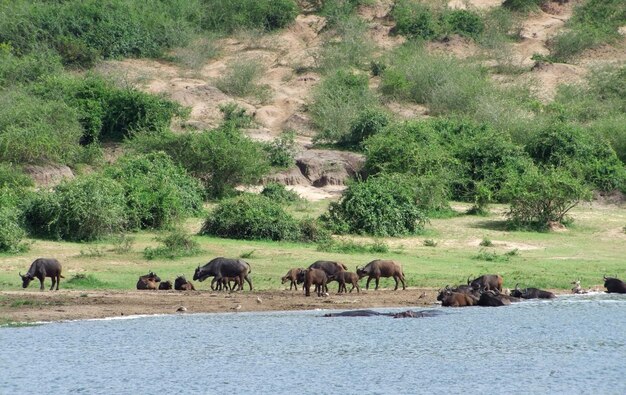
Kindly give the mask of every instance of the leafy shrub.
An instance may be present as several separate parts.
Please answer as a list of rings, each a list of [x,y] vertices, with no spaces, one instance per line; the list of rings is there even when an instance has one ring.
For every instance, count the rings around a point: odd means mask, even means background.
[[[160,97],[139,91],[133,88],[118,88],[111,82],[97,76],[75,77],[68,75],[54,75],[47,77],[30,89],[38,96],[50,100],[62,101],[78,112],[80,122],[84,130],[81,142],[86,144],[101,140],[121,140],[137,130],[155,131],[169,126],[174,117],[186,117],[189,113],[180,104]]]
[[[455,9],[443,13],[441,17],[441,23],[445,31],[449,34],[457,34],[477,39],[483,32],[485,27],[482,18],[477,14],[471,11],[459,9]]]
[[[111,240],[113,246],[112,249],[114,253],[120,254],[124,254],[130,252],[135,242],[135,238],[126,234],[122,233],[112,237]]]
[[[399,34],[414,38],[431,39],[438,36],[440,27],[436,17],[430,7],[419,2],[407,0],[401,0],[395,4],[392,12],[392,16],[396,23],[394,31]]]
[[[245,194],[238,197],[222,201],[207,218],[200,232],[202,234],[228,238],[243,239],[266,239],[278,241],[283,240],[299,240],[299,229],[297,221],[290,215],[284,211],[279,204],[263,196]]]
[[[339,141],[338,145],[346,147],[355,148],[359,147],[366,139],[375,134],[380,132],[391,122],[391,118],[386,111],[376,108],[368,108],[359,113],[352,123],[348,134]]]
[[[582,128],[575,127],[559,123],[554,123],[539,131],[526,145],[526,150],[536,163],[546,166],[564,167],[574,174],[601,191],[607,191],[624,188],[626,184],[626,169],[608,142],[603,139],[585,132]]]
[[[155,248],[149,247],[145,247],[143,254],[147,260],[151,260],[159,258],[164,258],[173,259],[181,257],[186,257],[198,255],[201,252],[199,243],[191,238],[190,236],[179,230],[174,230],[165,237],[157,238],[163,245]]]
[[[410,178],[398,175],[383,175],[368,178],[365,182],[355,182],[351,183],[340,201],[331,203],[328,212],[321,217],[324,222],[337,233],[349,233],[368,234],[378,236],[396,236],[414,234],[422,229],[427,219],[423,212],[419,209],[416,199],[416,192]]]
[[[317,251],[340,253],[385,253],[389,252],[389,247],[383,240],[377,240],[372,243],[361,243],[348,239],[335,239],[329,238],[329,239],[322,241],[317,244]]]
[[[292,167],[295,163],[295,157],[297,148],[296,146],[295,139],[296,135],[294,131],[286,131],[264,146],[265,151],[267,152],[270,165],[281,168],[287,168]]]
[[[0,43],[0,86],[7,86],[26,83],[33,82],[47,75],[59,73],[62,69],[62,65],[59,58],[53,51],[47,50],[42,50],[21,56],[15,56],[13,47],[6,43]]]
[[[329,26],[333,27],[345,20],[348,19],[354,15],[357,8],[360,5],[370,4],[372,0],[324,0],[324,1],[315,2],[322,6],[318,10],[321,15],[325,17]]]
[[[258,83],[265,71],[265,66],[258,60],[236,60],[228,64],[226,72],[222,76],[215,80],[215,86],[223,92],[232,95],[240,97],[253,96],[262,102],[268,99],[270,93],[267,85],[259,85]]]
[[[10,163],[0,163],[0,188],[17,188],[30,187],[34,185],[33,180],[20,169]]]
[[[298,13],[298,8],[295,0],[241,0],[237,1],[225,0],[206,0],[203,2],[206,9],[202,18],[202,27],[208,30],[229,33],[242,29],[262,29],[268,31],[285,27],[294,20]]]
[[[502,5],[504,7],[516,11],[527,11],[534,10],[538,9],[540,5],[541,5],[549,0],[505,0]]]
[[[338,21],[332,33],[334,33],[333,37],[325,40],[316,62],[319,69],[324,73],[333,72],[338,69],[345,68],[345,69],[354,68],[363,70],[367,68],[373,53],[375,47],[367,33],[368,27],[367,23],[357,16],[351,16],[351,17]]]
[[[312,96],[312,102],[309,107],[315,126],[319,129],[319,133],[314,137],[314,141],[324,143],[335,143],[343,138],[350,130],[352,124],[359,114],[367,108],[373,108],[377,106],[377,100],[369,89],[367,76],[353,73],[343,70],[339,70],[327,77],[315,87]]]
[[[246,113],[246,109],[241,107],[235,102],[228,102],[230,103],[220,104],[219,108],[223,115],[224,122],[234,127],[239,128],[246,128],[251,126],[253,122],[253,117]]]
[[[329,229],[326,228],[325,224],[318,219],[306,218],[301,220],[299,224],[300,236],[300,241],[305,242],[310,242],[321,243],[326,241],[330,239],[332,235]]]
[[[511,177],[504,186],[501,193],[510,204],[510,209],[507,215],[509,225],[513,228],[525,228],[545,231],[551,222],[564,224],[566,214],[581,201],[591,199],[591,193],[579,180],[566,171],[555,168],[548,168],[544,170],[534,168],[517,177]]]
[[[125,226],[125,203],[123,189],[116,181],[101,175],[94,174],[80,177],[70,181],[66,181],[55,187],[53,192],[40,192],[27,207],[25,213],[26,221],[33,233],[45,237],[74,241],[89,241],[98,239],[104,236],[119,232]]]
[[[37,164],[51,162],[67,164],[76,163],[80,157],[81,148],[78,143],[82,132],[76,113],[73,109],[61,102],[38,99],[19,90],[4,90],[0,95],[0,161],[19,163],[33,163]]]
[[[157,133],[138,133],[128,142],[128,146],[139,152],[163,151],[170,155],[175,162],[183,167],[193,176],[200,179],[204,186],[208,197],[221,197],[233,192],[235,186],[255,182],[268,172],[269,166],[261,144],[252,140],[231,124],[227,123],[216,130],[190,134],[175,134],[170,131],[164,130]]]
[[[485,247],[493,247],[493,242],[488,238],[483,238],[479,245]]]
[[[289,203],[297,201],[301,198],[299,196],[295,191],[287,190],[283,184],[275,183],[276,182],[271,182],[265,185],[261,193],[264,196],[276,202],[283,203]]]
[[[28,244],[23,242],[27,232],[21,227],[21,212],[14,207],[6,207],[0,206],[0,253],[17,253],[26,251],[28,248]]]
[[[135,0],[115,0],[104,2],[96,0],[51,2],[36,2],[20,0],[4,4],[0,20],[0,42],[9,42],[13,44],[20,55],[38,51],[42,45],[56,49],[61,55],[65,64],[72,66],[88,67],[101,57],[110,58],[125,56],[159,56],[165,49],[184,43],[199,20],[196,16],[199,5],[196,1],[159,1],[148,4]]]
[[[407,43],[391,54],[389,64],[382,76],[381,83],[379,88],[383,94],[390,97],[427,105],[433,115],[449,113],[475,114],[480,103],[480,99],[494,90],[492,85],[486,78],[485,72],[475,65],[449,56],[428,54],[419,44]]]
[[[197,180],[189,176],[183,168],[176,164],[163,152],[129,156],[122,157],[112,166],[106,169],[105,174],[115,180],[124,188],[127,207],[127,227],[131,229],[153,228],[158,229],[170,226],[177,220],[197,213],[201,210],[203,201],[202,187]]]

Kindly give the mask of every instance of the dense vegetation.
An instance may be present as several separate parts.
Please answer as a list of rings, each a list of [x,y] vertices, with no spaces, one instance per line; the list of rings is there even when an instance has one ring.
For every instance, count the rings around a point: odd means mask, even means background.
[[[134,57],[176,58],[175,52],[201,40],[246,30],[261,34],[288,26],[300,11],[294,0],[240,0],[76,1],[17,0],[1,2],[0,12],[0,252],[16,253],[28,248],[27,236],[76,241],[90,241],[138,229],[172,229],[187,217],[200,215],[206,199],[219,201],[205,221],[201,234],[232,238],[307,241],[328,240],[328,233],[386,236],[411,235],[422,231],[429,218],[448,215],[450,199],[472,203],[472,212],[483,213],[490,203],[508,203],[510,227],[543,230],[551,222],[567,223],[570,209],[596,191],[626,190],[626,66],[610,65],[592,70],[584,84],[560,86],[553,101],[541,103],[526,84],[494,82],[493,73],[510,77],[528,71],[513,64],[507,51],[519,35],[519,18],[548,1],[510,0],[490,11],[456,10],[439,3],[414,0],[397,0],[389,16],[395,24],[392,34],[405,36],[406,43],[382,54],[368,36],[368,25],[356,12],[367,0],[330,0],[313,3],[311,10],[328,19],[312,70],[322,76],[306,106],[316,131],[314,143],[362,152],[366,156],[365,176],[353,182],[339,202],[333,203],[321,219],[296,219],[285,207],[296,199],[282,187],[269,184],[260,196],[241,194],[234,187],[258,182],[272,169],[294,166],[295,135],[288,131],[268,144],[249,139],[243,130],[253,126],[252,116],[234,103],[222,106],[223,122],[212,130],[171,131],[172,121],[186,118],[190,111],[174,101],[114,82],[90,70],[103,59]],[[567,29],[551,40],[549,61],[569,61],[585,48],[615,40],[626,16],[623,0],[588,0],[576,7]],[[268,99],[268,87],[261,82],[263,62],[235,60],[214,84],[225,93],[263,103]],[[49,190],[34,190],[32,180],[22,172],[23,165],[69,165],[78,176]],[[492,63],[446,56],[429,51],[427,43],[446,40],[459,35],[477,45]],[[145,257],[193,255],[196,246],[184,233],[175,231],[162,239],[166,247],[146,251]],[[430,119],[401,119],[386,106],[391,102],[427,107]],[[104,143],[120,145],[126,153],[110,164],[105,161]],[[376,77],[377,88],[372,88],[372,76]]]

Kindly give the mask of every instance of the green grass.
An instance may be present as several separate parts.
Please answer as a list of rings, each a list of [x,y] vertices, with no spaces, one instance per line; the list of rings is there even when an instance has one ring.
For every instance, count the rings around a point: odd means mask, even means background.
[[[576,208],[573,212],[574,225],[566,232],[538,233],[506,230],[502,213],[507,207],[494,205],[489,216],[483,217],[461,215],[445,219],[432,219],[425,236],[380,239],[389,246],[389,252],[351,251],[347,253],[318,251],[316,244],[260,241],[243,241],[195,236],[204,253],[196,257],[186,257],[174,260],[164,259],[144,260],[143,248],[156,245],[154,233],[144,231],[135,234],[135,243],[130,251],[119,255],[106,246],[102,256],[85,259],[80,253],[87,245],[104,246],[96,243],[84,244],[36,240],[28,253],[12,256],[0,255],[0,290],[21,291],[17,272],[26,270],[34,258],[41,256],[54,256],[62,262],[66,279],[61,281],[61,288],[134,290],[138,276],[154,270],[163,280],[173,280],[178,275],[183,274],[191,278],[196,267],[218,256],[232,257],[249,256],[246,260],[251,264],[253,284],[257,290],[283,290],[280,279],[289,268],[307,266],[317,260],[335,260],[345,263],[352,272],[356,267],[377,258],[394,259],[402,264],[410,286],[439,287],[449,284],[464,283],[468,277],[488,273],[499,273],[505,278],[504,286],[511,288],[517,283],[543,288],[569,289],[573,280],[579,278],[584,285],[602,285],[602,275],[626,277],[626,268],[623,263],[623,247],[626,243],[626,235],[623,230],[626,219],[626,210],[613,207]],[[495,245],[488,250],[496,259],[475,259],[480,253],[480,242],[487,237]],[[202,219],[191,219],[184,225],[188,232],[198,232]],[[435,238],[438,244],[437,249],[424,245],[425,240]],[[374,240],[354,236],[355,243],[368,244]],[[455,211],[464,212],[470,205],[454,204]],[[197,283],[197,289],[209,290],[209,282]],[[391,287],[394,280],[383,280],[384,287]],[[323,209],[324,203],[315,203],[316,211]],[[31,287],[26,292],[39,292],[37,287]],[[84,275],[84,281],[76,274]]]

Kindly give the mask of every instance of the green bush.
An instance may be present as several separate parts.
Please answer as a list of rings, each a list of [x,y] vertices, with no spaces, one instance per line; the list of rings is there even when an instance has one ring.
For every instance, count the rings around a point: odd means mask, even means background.
[[[566,170],[549,167],[544,170],[534,168],[519,176],[510,177],[505,184],[501,193],[510,204],[510,209],[507,214],[509,226],[515,229],[523,229],[546,230],[551,223],[558,223],[563,224],[567,221],[566,214],[581,201],[590,200],[591,194],[588,188]]]
[[[266,101],[270,94],[268,85],[261,85],[258,83],[265,71],[265,66],[258,60],[253,59],[251,60],[246,59],[244,60],[236,60],[228,64],[227,69],[224,74],[215,80],[215,86],[223,92],[234,96],[241,97],[253,96],[262,102]]]
[[[505,0],[502,5],[502,6],[511,10],[518,11],[527,11],[534,10],[538,9],[540,5],[550,0]]]
[[[276,183],[274,182],[270,182],[264,186],[261,195],[266,197],[276,202],[283,203],[292,203],[301,200],[299,196],[296,192],[291,190],[287,190],[283,184]]]
[[[73,241],[92,241],[107,235],[118,233],[124,228],[126,219],[125,214],[125,204],[123,188],[116,181],[104,176],[95,174],[77,178],[60,184],[51,192],[40,192],[30,203],[25,211],[26,222],[34,234],[45,237]]]
[[[371,4],[373,0],[322,0],[324,1],[315,2],[320,5],[319,13],[325,17],[329,26],[333,27],[339,24],[343,21],[352,17],[355,13],[358,6],[362,5]]]
[[[40,78],[47,75],[59,73],[62,69],[62,65],[59,57],[53,51],[47,50],[43,50],[35,52],[22,56],[15,56],[13,47],[6,43],[0,43],[0,86],[8,86],[18,84],[22,84],[36,81]]]
[[[314,242],[315,243],[321,243],[331,239],[332,235],[329,229],[327,229],[324,223],[318,219],[309,218],[305,218],[300,221],[299,226],[300,237],[300,241],[308,243]]]
[[[526,150],[535,162],[543,166],[562,167],[599,190],[606,191],[625,188],[626,182],[626,169],[608,142],[600,137],[588,133],[581,128],[560,123],[554,123],[539,131],[527,144]]]
[[[348,233],[367,234],[377,236],[398,236],[414,234],[421,230],[427,220],[426,216],[419,208],[416,199],[415,187],[410,177],[398,175],[383,175],[372,177],[363,182],[353,182],[348,187],[340,201],[331,203],[327,212],[321,218],[329,227],[337,233]]]
[[[395,33],[401,34],[412,38],[431,39],[438,37],[440,33],[440,27],[436,16],[430,7],[417,1],[406,0],[402,0],[395,3],[392,12],[392,17],[396,23],[394,30]]]
[[[367,23],[357,16],[352,16],[338,22],[332,32],[334,36],[325,40],[321,50],[317,59],[316,58],[318,68],[324,73],[331,73],[338,69],[342,68],[346,69],[353,68],[364,70],[368,67],[372,58],[375,47],[367,33],[368,29]]]
[[[124,88],[117,88],[113,83],[98,76],[76,77],[67,74],[49,76],[33,86],[31,90],[38,96],[50,100],[63,102],[77,111],[83,130],[82,143],[86,144],[102,140],[109,140],[120,141],[129,136],[131,132],[138,130],[154,131],[169,127],[174,117],[185,118],[189,113],[178,103],[128,87]]]
[[[118,182],[124,188],[126,201],[127,228],[132,229],[150,228],[157,229],[168,227],[182,218],[198,213],[202,209],[203,197],[202,188],[199,181],[189,176],[183,168],[173,162],[169,156],[162,152],[141,155],[131,155],[122,157],[112,166],[106,169],[105,174]]]
[[[269,172],[267,157],[262,148],[262,144],[254,141],[247,137],[231,123],[226,123],[216,130],[190,134],[176,134],[170,131],[164,130],[157,133],[137,133],[128,142],[128,147],[139,152],[148,153],[154,151],[163,151],[172,157],[173,161],[186,169],[188,173],[201,180],[204,185],[207,197],[218,198],[232,193],[237,185],[246,184],[256,182]]]
[[[298,6],[294,0],[240,0],[236,1],[228,0],[204,0],[203,4],[205,8],[202,18],[202,27],[211,31],[218,31],[228,33],[243,29],[261,29],[269,31],[285,27],[294,20],[298,13]]]
[[[370,253],[374,254],[387,253],[389,252],[389,248],[388,244],[381,240],[377,240],[372,243],[361,243],[351,240],[334,239],[330,238],[317,243],[317,251],[348,254],[353,253]]]
[[[0,188],[21,188],[34,186],[33,180],[20,169],[10,163],[0,163]]]
[[[28,249],[28,245],[23,241],[26,236],[26,232],[21,225],[21,212],[14,207],[6,207],[0,206],[0,253],[17,253],[26,251]]]
[[[78,144],[82,134],[82,130],[74,110],[62,102],[38,99],[19,90],[4,90],[0,95],[0,161],[19,163],[29,163],[38,164],[51,162],[55,163],[72,164],[77,162],[80,158],[82,149]]]
[[[379,105],[377,99],[369,89],[367,76],[343,70],[339,70],[327,77],[315,87],[312,96],[312,102],[309,107],[313,122],[319,130],[318,134],[314,137],[314,142],[334,144],[350,132],[351,126],[360,113],[367,109],[375,108]]]
[[[349,133],[339,140],[338,145],[350,148],[360,148],[363,142],[368,138],[382,131],[385,127],[389,125],[391,121],[391,116],[386,112],[378,108],[368,108],[360,112],[351,124]]]
[[[471,11],[459,9],[448,10],[441,15],[441,24],[444,30],[448,34],[457,34],[475,39],[476,39],[483,33],[485,26],[481,16]]]
[[[16,49],[20,55],[39,51],[42,46],[56,49],[63,58],[64,63],[69,66],[88,67],[101,57],[106,58],[113,58],[125,56],[160,56],[165,49],[184,43],[199,22],[201,6],[198,1],[157,1],[148,3],[135,0],[114,0],[103,2],[96,0],[52,2],[17,0],[3,4],[3,11],[0,15],[0,42],[10,42]]]
[[[178,230],[174,230],[164,237],[159,237],[156,239],[164,245],[155,248],[149,247],[144,248],[143,256],[148,260],[152,260],[160,258],[177,259],[175,258],[194,256],[199,254],[201,250],[198,242],[194,240],[188,235],[182,231]]]
[[[265,239],[277,241],[284,240],[297,241],[300,237],[298,222],[290,215],[284,211],[280,204],[263,196],[247,194],[238,197],[222,201],[207,218],[200,232],[201,234],[236,239]]]
[[[295,131],[286,131],[272,141],[266,144],[264,148],[268,155],[268,159],[271,166],[282,168],[288,168],[295,165],[295,157],[297,150],[295,139],[296,135]]]

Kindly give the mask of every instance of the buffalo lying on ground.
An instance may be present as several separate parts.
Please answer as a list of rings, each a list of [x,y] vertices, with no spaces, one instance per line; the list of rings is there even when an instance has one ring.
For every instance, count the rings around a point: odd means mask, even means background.
[[[400,264],[391,260],[375,260],[370,262],[361,269],[358,265],[356,268],[356,272],[359,277],[359,279],[367,276],[366,289],[369,289],[369,284],[372,279],[375,279],[375,290],[377,290],[379,286],[379,281],[380,277],[393,277],[395,281],[395,286],[394,290],[398,290],[398,280],[402,283],[403,290],[406,289],[404,273]]]
[[[445,296],[450,293],[458,293],[467,294],[474,297],[478,298],[480,295],[480,291],[473,288],[469,285],[460,285],[456,287],[452,288],[447,284],[446,287],[440,290],[437,297],[437,301],[442,301]]]
[[[46,277],[50,277],[52,282],[50,290],[54,290],[56,284],[56,290],[59,290],[60,279],[65,277],[61,275],[62,267],[58,260],[53,258],[39,258],[33,261],[28,271],[25,275],[19,274],[23,282],[23,288],[27,288],[31,281],[36,278],[40,281],[40,290],[44,291],[44,281]]]
[[[193,280],[203,281],[209,277],[214,277],[214,282],[221,283],[223,278],[235,278],[238,286],[237,290],[243,290],[243,281],[245,280],[249,285],[251,291],[253,287],[252,283],[248,275],[251,271],[250,265],[246,262],[240,259],[234,259],[219,257],[210,261],[202,267],[198,266],[195,271]]]
[[[622,280],[615,278],[608,277],[604,276],[604,287],[608,290],[605,292],[610,293],[626,293],[626,285]]]
[[[477,303],[477,305],[485,307],[496,307],[508,305],[512,304],[507,296],[502,294],[496,290],[489,290],[481,292],[480,297]]]
[[[158,284],[161,280],[154,272],[150,272],[146,275],[140,276],[136,285],[137,290],[154,290],[158,289]]]
[[[447,307],[464,307],[473,306],[478,303],[478,298],[469,293],[455,292],[448,290],[443,292],[439,297],[438,295],[438,300],[442,301],[442,306]]]
[[[300,268],[293,268],[288,271],[286,275],[281,278],[281,284],[283,284],[288,281],[290,281],[290,289],[291,291],[294,286],[296,291],[298,290],[297,285],[297,284],[305,282],[304,281],[304,277],[300,274],[306,269]]]
[[[171,290],[173,287],[172,282],[168,280],[166,281],[160,282],[158,288],[160,290]]]
[[[305,270],[304,279],[305,277],[304,286],[305,292],[305,296],[310,296],[310,289],[311,285],[315,285],[315,291],[319,298],[326,289],[327,277],[326,273],[321,269],[310,268]]]
[[[516,284],[515,290],[511,291],[511,296],[524,299],[549,299],[556,298],[556,295],[554,293],[531,287],[523,289],[519,289],[518,286],[520,284]]]
[[[503,277],[499,275],[487,275],[483,275],[471,281],[468,277],[467,284],[476,290],[482,289],[487,290],[493,290],[497,289],[498,291],[502,292]]]
[[[174,289],[177,290],[195,290],[195,288],[191,282],[187,280],[184,276],[178,276],[175,280],[174,285]]]
[[[360,293],[360,288],[358,283],[359,279],[358,275],[356,273],[344,271],[342,271],[332,275],[328,276],[328,282],[333,281],[337,281],[339,284],[338,294],[343,292],[348,293],[346,283],[352,284],[352,287],[349,292],[351,292],[356,288],[358,293]]]

